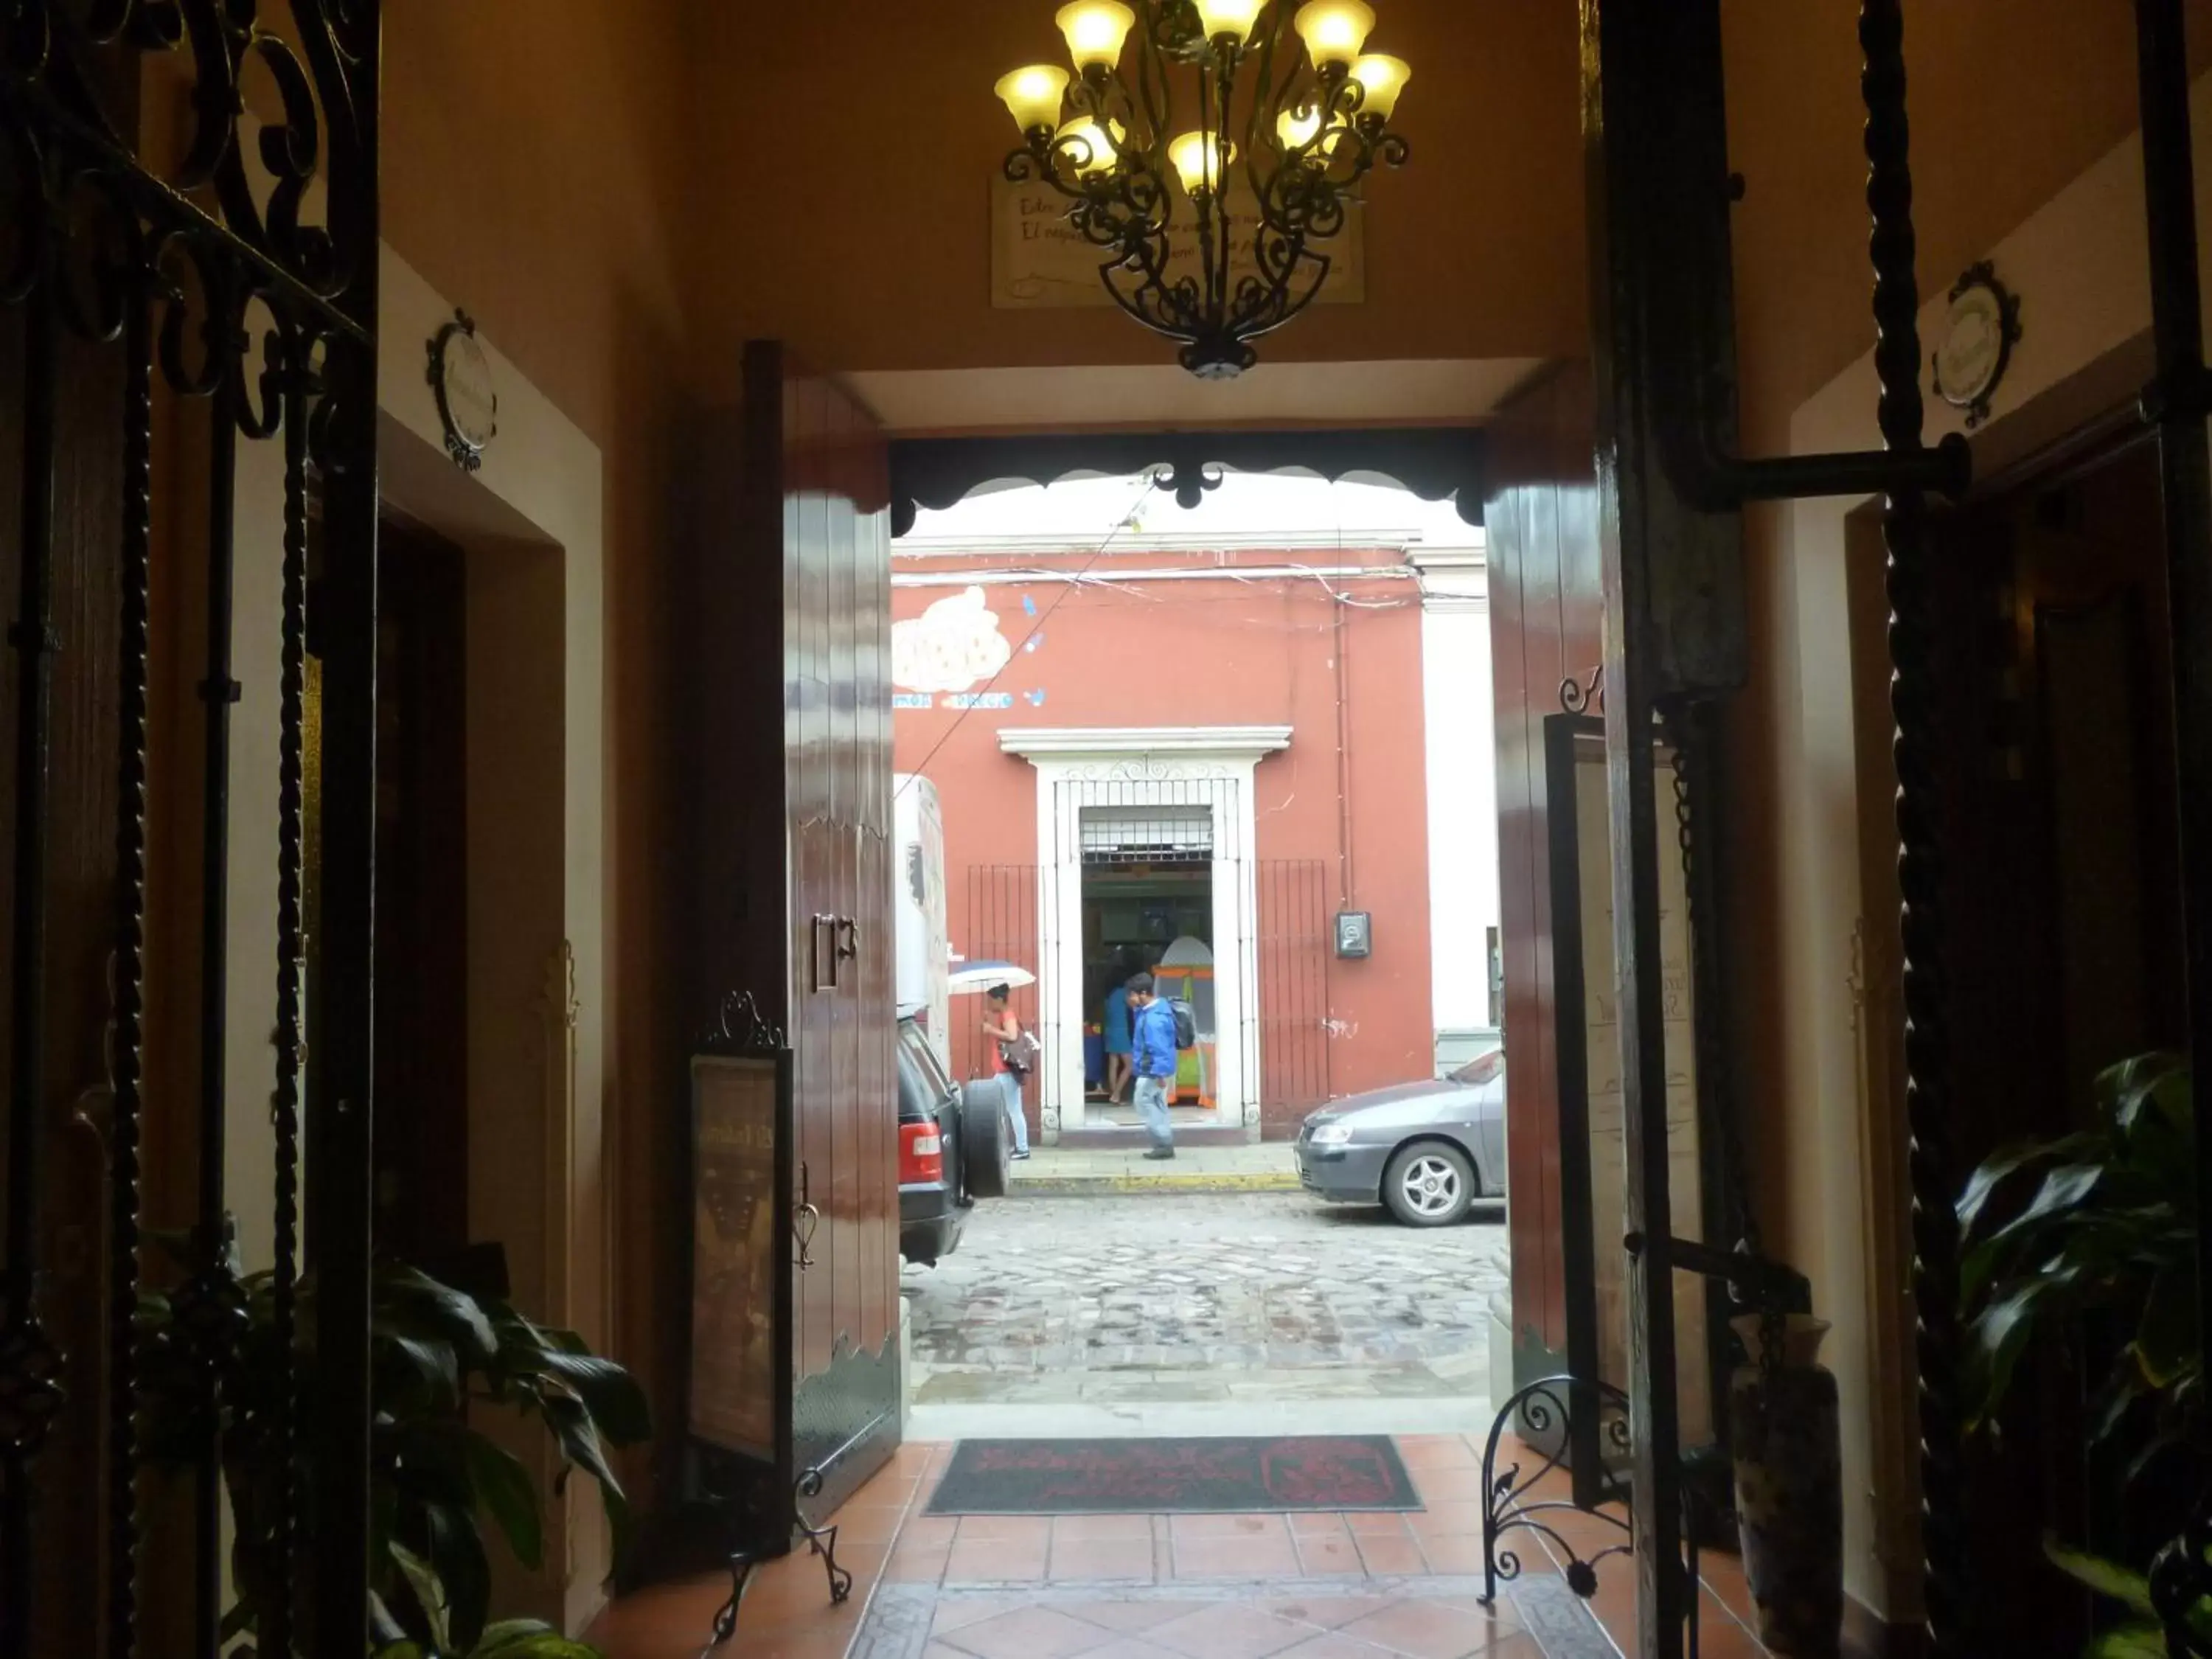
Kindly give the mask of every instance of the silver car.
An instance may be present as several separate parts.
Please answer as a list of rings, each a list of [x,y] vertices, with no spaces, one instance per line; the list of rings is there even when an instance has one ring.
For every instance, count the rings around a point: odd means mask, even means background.
[[[1334,1102],[1305,1119],[1294,1149],[1304,1188],[1328,1201],[1383,1205],[1405,1224],[1426,1227],[1458,1223],[1478,1198],[1501,1198],[1505,1192],[1504,1055],[1498,1050],[1470,1062],[1449,1076],[1376,1089]]]

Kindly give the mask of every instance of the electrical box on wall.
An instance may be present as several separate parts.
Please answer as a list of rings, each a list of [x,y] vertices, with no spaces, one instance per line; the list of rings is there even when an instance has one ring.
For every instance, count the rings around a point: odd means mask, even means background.
[[[1364,911],[1343,911],[1336,914],[1334,920],[1335,955],[1340,958],[1365,958],[1371,953],[1371,914]]]

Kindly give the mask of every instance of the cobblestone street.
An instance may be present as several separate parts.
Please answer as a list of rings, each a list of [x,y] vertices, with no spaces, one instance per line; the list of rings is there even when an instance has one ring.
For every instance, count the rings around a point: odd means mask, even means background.
[[[1501,1206],[1478,1211],[1470,1223],[1438,1231],[1401,1228],[1379,1211],[1326,1206],[1303,1194],[1259,1194],[1018,1198],[981,1205],[956,1253],[933,1269],[908,1268],[903,1281],[912,1310],[913,1398],[918,1413],[951,1407],[971,1432],[988,1419],[973,1409],[1088,1407],[1166,1420],[1174,1407],[1237,1409],[1446,1401],[1473,1409],[1488,1401],[1489,1298],[1507,1283],[1507,1239]]]

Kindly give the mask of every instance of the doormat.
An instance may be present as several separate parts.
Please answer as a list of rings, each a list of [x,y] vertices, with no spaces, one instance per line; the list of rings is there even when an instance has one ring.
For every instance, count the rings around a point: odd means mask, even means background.
[[[1420,1510],[1422,1503],[1390,1437],[1385,1436],[1133,1439],[963,1440],[927,1508],[932,1515],[1018,1515],[1260,1512]]]

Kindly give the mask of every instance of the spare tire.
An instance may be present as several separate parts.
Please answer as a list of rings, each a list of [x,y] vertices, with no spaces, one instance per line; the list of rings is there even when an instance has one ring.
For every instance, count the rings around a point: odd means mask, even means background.
[[[1009,1188],[1011,1161],[1003,1088],[996,1078],[970,1080],[961,1086],[960,1131],[962,1170],[969,1193],[975,1199],[1004,1198]]]

